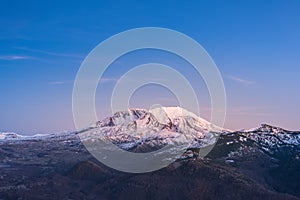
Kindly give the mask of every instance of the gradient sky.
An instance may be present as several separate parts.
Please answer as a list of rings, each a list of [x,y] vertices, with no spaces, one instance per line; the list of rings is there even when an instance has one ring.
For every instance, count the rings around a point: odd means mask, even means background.
[[[47,133],[74,129],[72,114],[72,94],[73,82],[83,59],[97,44],[113,35],[131,28],[154,26],[173,29],[186,34],[198,41],[212,57],[219,68],[224,80],[228,101],[228,110],[225,127],[232,129],[253,128],[264,122],[290,129],[300,130],[300,77],[300,1],[183,1],[179,4],[174,1],[74,1],[15,1],[1,1],[0,16],[0,130],[17,132],[22,134]],[[203,117],[209,118],[210,102],[206,87],[200,77],[195,76],[187,63],[175,56],[164,52],[150,50],[134,52],[118,59],[106,73],[102,89],[97,91],[97,107],[99,118],[106,117],[110,91],[118,77],[135,65],[154,61],[169,65],[185,74],[189,79],[197,92]],[[148,107],[155,103],[166,105],[177,105],[176,99],[164,88],[153,85],[143,87],[134,94],[131,101],[133,107]]]

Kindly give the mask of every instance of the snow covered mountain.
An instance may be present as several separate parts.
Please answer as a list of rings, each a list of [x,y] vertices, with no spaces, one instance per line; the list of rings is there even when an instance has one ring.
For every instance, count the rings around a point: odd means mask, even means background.
[[[300,132],[290,131],[277,127],[265,124],[263,124],[259,127],[248,130],[244,130],[235,132],[229,132],[221,135],[215,148],[219,150],[217,154],[212,157],[218,156],[216,157],[224,156],[232,162],[237,159],[244,159],[251,155],[256,154],[256,155],[260,154],[268,157],[269,158],[282,160],[284,158],[300,159]]]
[[[300,143],[300,132],[288,131],[281,128],[263,124],[260,127],[251,129],[234,132],[220,128],[184,109],[179,107],[163,107],[149,110],[141,109],[130,109],[126,111],[121,111],[117,112],[112,116],[104,119],[93,124],[84,130],[71,132],[66,132],[54,134],[39,134],[31,136],[24,136],[14,133],[8,132],[0,133],[0,141],[41,140],[78,140],[78,135],[82,141],[91,140],[96,138],[113,143],[122,149],[137,152],[147,152],[159,149],[166,145],[184,145],[188,147],[187,149],[201,148],[215,144],[221,135],[221,145],[227,145],[232,151],[227,153],[231,155],[238,154],[256,149],[259,149],[269,154],[273,154],[284,148],[293,149],[299,149]]]
[[[248,138],[255,141],[261,145],[266,146],[273,147],[277,146],[290,145],[294,145],[296,146],[300,144],[300,136],[299,132],[285,130],[281,128],[265,124],[263,124],[259,127],[251,130],[238,132],[246,138]]]
[[[66,132],[61,132],[48,134],[44,134],[26,135],[22,135],[17,133],[11,132],[0,132],[0,142],[11,141],[11,142],[15,141],[30,140],[43,140],[52,139],[57,138],[55,139],[64,138],[68,139],[67,138],[73,137],[78,133],[75,131],[64,131]]]
[[[0,140],[6,140],[15,139],[22,138],[22,135],[16,134],[18,133],[8,132],[0,132]]]
[[[86,129],[79,131],[67,132],[51,134],[38,134],[31,136],[24,136],[11,132],[6,132],[0,133],[0,141],[10,140],[29,140],[62,139],[67,140],[77,138],[78,134],[82,140],[87,140],[95,138],[99,138],[103,140],[112,142],[124,150],[133,150],[140,147],[148,149],[157,149],[169,144],[175,144],[179,143],[188,144],[189,148],[200,148],[215,144],[219,136],[226,137],[228,141],[228,145],[238,144],[242,147],[249,143],[253,143],[266,151],[271,152],[275,149],[287,146],[300,146],[300,132],[287,131],[281,128],[263,124],[260,127],[251,129],[234,132],[218,127],[188,111],[179,107],[162,107],[149,110],[143,109],[130,109],[126,111],[121,111],[117,112],[112,116],[106,118],[91,125]]]
[[[90,126],[90,130],[81,133],[81,139],[86,140],[99,137],[104,140],[109,140],[118,146],[123,149],[128,150],[142,146],[146,148],[159,148],[168,144],[176,145],[178,143],[186,144],[191,148],[197,148],[212,145],[217,142],[217,137],[225,130],[216,126],[188,111],[179,107],[164,107],[160,108],[156,108],[148,111],[144,109],[131,109],[124,111],[117,112],[111,117],[109,117]]]

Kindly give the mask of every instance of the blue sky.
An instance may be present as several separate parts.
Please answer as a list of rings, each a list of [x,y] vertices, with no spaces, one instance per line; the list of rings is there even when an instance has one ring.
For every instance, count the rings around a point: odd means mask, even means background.
[[[225,83],[228,100],[228,111],[225,127],[232,129],[256,127],[261,123],[269,123],[289,129],[300,129],[300,87],[300,36],[300,1],[228,1],[183,1],[179,4],[174,1],[80,1],[69,3],[65,1],[2,1],[0,8],[0,111],[0,130],[19,132],[23,134],[46,133],[74,129],[72,114],[72,94],[73,82],[81,63],[85,57],[97,44],[113,35],[131,28],[154,26],[173,29],[186,34],[198,41],[209,53],[221,71]],[[104,84],[104,90],[97,93],[97,107],[100,118],[107,116],[107,100],[116,78],[123,72],[137,64],[155,61],[170,65],[186,74],[197,92],[203,116],[209,119],[209,98],[204,84],[200,77],[194,77],[187,63],[167,53],[155,51],[134,52],[119,59],[105,75],[108,81]],[[176,105],[176,99],[167,91],[157,86],[147,86],[137,91],[131,102],[133,107],[148,107],[154,102],[170,105]]]

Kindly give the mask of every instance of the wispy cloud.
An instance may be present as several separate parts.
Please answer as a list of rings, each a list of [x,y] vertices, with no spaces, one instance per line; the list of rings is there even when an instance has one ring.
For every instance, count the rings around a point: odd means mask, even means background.
[[[72,54],[62,53],[47,51],[38,49],[34,49],[25,47],[13,47],[16,49],[32,52],[37,53],[43,54],[51,56],[67,57],[76,58],[80,58],[80,59],[84,57],[77,54]]]
[[[5,56],[0,56],[0,60],[7,60],[11,61],[12,60],[25,60],[32,59],[34,58],[29,56],[15,55],[7,55]]]
[[[49,82],[50,85],[60,85],[69,84],[73,84],[74,82],[75,81],[67,80],[65,81],[57,81]],[[104,83],[115,82],[119,79],[113,78],[101,78],[100,83]],[[86,82],[94,83],[94,82],[90,80],[87,80],[83,82],[87,83]]]
[[[50,85],[62,85],[70,82],[66,81],[55,81],[53,82],[49,82]]]
[[[249,85],[254,84],[254,82],[246,79],[234,76],[229,75],[228,77],[227,75],[228,78],[234,81],[245,85]]]
[[[112,82],[116,82],[119,80],[115,78],[101,78],[100,81],[102,83]]]

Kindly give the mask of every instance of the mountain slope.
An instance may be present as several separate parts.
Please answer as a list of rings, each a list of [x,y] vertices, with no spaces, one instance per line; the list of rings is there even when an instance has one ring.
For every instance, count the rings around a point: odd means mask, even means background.
[[[78,132],[67,132],[59,134],[39,135],[29,137],[5,133],[0,142],[0,199],[121,199],[207,199],[211,200],[248,199],[272,199],[293,200],[300,199],[300,158],[299,132],[288,131],[280,128],[264,124],[260,127],[254,129],[234,132],[223,130],[198,117],[191,113],[183,111],[175,107],[162,110],[149,111],[142,109],[135,109],[119,112]],[[138,174],[125,173],[109,168],[92,157],[83,144],[82,139],[88,140],[97,137],[111,141],[123,149],[134,152],[149,152],[176,141],[176,138],[182,139],[182,135],[185,140],[179,140],[199,149],[215,142],[216,144],[210,153],[204,158],[196,158],[197,152],[188,150],[187,154],[168,166],[160,170],[148,173]]]
[[[261,184],[268,188],[274,189],[281,192],[295,195],[299,197],[300,195],[300,187],[299,183],[300,179],[300,132],[288,131],[278,127],[262,124],[261,127],[245,131],[234,132],[221,135],[217,143],[212,152],[207,157],[220,162],[224,162],[240,171]]]

